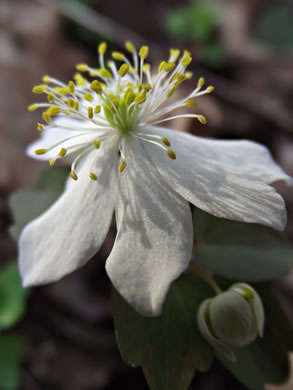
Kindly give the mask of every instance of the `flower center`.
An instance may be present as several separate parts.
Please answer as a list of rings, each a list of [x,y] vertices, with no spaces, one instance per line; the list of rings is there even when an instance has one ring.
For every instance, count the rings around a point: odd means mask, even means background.
[[[149,52],[148,46],[142,46],[137,53],[133,44],[126,42],[125,46],[128,53],[133,57],[131,62],[125,54],[116,51],[112,52],[112,59],[123,62],[119,69],[114,61],[108,61],[106,68],[104,58],[106,50],[106,43],[102,43],[98,46],[99,68],[93,68],[85,64],[78,64],[76,69],[80,72],[88,72],[95,81],[89,82],[79,73],[74,74],[74,81],[65,84],[48,76],[44,76],[42,84],[34,87],[33,92],[37,94],[46,93],[48,102],[32,104],[29,108],[30,112],[40,107],[45,109],[42,116],[46,124],[38,124],[38,130],[45,130],[55,129],[68,130],[68,137],[57,137],[58,141],[47,148],[37,149],[34,153],[41,155],[50,152],[49,162],[52,166],[57,160],[69,154],[78,154],[72,165],[71,177],[76,181],[77,177],[75,170],[77,163],[95,148],[99,149],[107,139],[111,141],[127,134],[145,142],[155,145],[163,150],[171,160],[176,160],[176,153],[171,149],[169,140],[156,134],[150,134],[143,131],[144,127],[151,126],[180,117],[196,118],[200,123],[205,124],[206,120],[203,115],[192,113],[186,113],[170,116],[170,112],[179,108],[194,108],[197,104],[194,99],[213,91],[212,85],[203,90],[204,78],[199,78],[195,89],[185,97],[178,100],[171,99],[175,90],[183,81],[192,78],[192,73],[186,70],[192,60],[190,52],[184,51],[180,58],[180,50],[171,49],[168,61],[162,61],[159,66],[157,72],[151,72],[151,66],[145,62]],[[122,173],[126,166],[125,155],[119,145],[121,160],[119,169]],[[67,117],[76,120],[74,125],[66,121]],[[92,171],[89,178],[96,181],[96,176]],[[56,148],[61,148],[56,153]]]

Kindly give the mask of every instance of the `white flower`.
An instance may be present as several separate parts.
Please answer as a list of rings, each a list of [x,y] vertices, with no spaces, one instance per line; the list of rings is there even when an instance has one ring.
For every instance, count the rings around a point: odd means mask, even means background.
[[[182,100],[170,103],[173,90],[185,79],[190,78],[191,74],[185,70],[191,61],[190,53],[186,51],[180,59],[178,50],[171,50],[168,62],[162,62],[155,77],[151,75],[150,66],[144,62],[148,54],[148,47],[142,47],[138,56],[133,45],[127,41],[126,48],[133,56],[133,65],[123,53],[112,52],[113,58],[124,62],[118,71],[113,62],[109,62],[107,70],[104,64],[105,43],[99,45],[100,69],[93,69],[82,63],[76,67],[81,71],[89,71],[90,75],[100,79],[89,84],[79,73],[67,86],[45,75],[44,82],[49,83],[34,88],[35,93],[47,93],[48,103],[34,104],[29,108],[46,107],[47,111],[42,115],[47,125],[38,124],[38,129],[42,130],[42,137],[28,148],[28,152],[35,157],[49,160],[51,166],[58,159],[70,155],[74,157],[71,174],[63,194],[46,212],[25,227],[19,240],[20,256],[20,269],[25,287],[57,280],[86,263],[99,249],[105,238],[115,211],[118,232],[114,245],[106,264],[106,270],[113,284],[126,300],[142,314],[153,316],[159,314],[170,284],[187,268],[191,257],[193,237],[190,203],[216,216],[240,221],[264,224],[282,231],[286,222],[286,213],[283,198],[268,184],[281,179],[291,180],[273,160],[265,147],[249,141],[222,141],[203,139],[183,133],[153,126],[175,117],[166,118],[166,114],[181,106],[192,107],[196,105],[194,98],[212,91],[212,87],[202,90],[204,80],[200,78],[195,90]],[[195,117],[205,124],[205,117],[195,114],[184,114],[182,116]]]

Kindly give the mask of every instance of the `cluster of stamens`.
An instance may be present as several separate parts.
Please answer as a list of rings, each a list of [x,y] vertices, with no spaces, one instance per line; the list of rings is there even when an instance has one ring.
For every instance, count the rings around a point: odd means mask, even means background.
[[[29,106],[29,110],[33,111],[40,107],[45,109],[42,115],[45,124],[38,123],[38,130],[53,128],[68,129],[77,133],[45,149],[38,149],[34,152],[38,155],[44,154],[57,147],[61,147],[57,155],[49,161],[51,166],[57,160],[82,147],[82,152],[78,154],[71,167],[71,177],[77,181],[75,169],[78,162],[90,151],[95,148],[99,149],[102,141],[109,136],[113,136],[129,134],[139,139],[153,144],[164,150],[171,159],[176,159],[176,153],[170,148],[170,142],[167,138],[152,134],[144,133],[141,129],[180,117],[197,118],[202,124],[206,123],[205,116],[196,114],[183,114],[172,116],[168,116],[171,111],[183,107],[194,108],[197,104],[195,98],[212,92],[214,88],[210,86],[203,90],[204,79],[200,78],[195,89],[185,97],[177,101],[170,103],[170,99],[176,89],[183,81],[192,78],[192,73],[186,70],[192,60],[190,52],[185,51],[180,58],[180,51],[176,49],[171,49],[168,61],[162,61],[159,66],[156,75],[152,75],[150,64],[144,62],[148,56],[149,50],[147,46],[142,46],[138,53],[132,43],[126,41],[125,48],[132,57],[132,62],[122,52],[112,51],[112,59],[122,62],[119,69],[113,60],[108,61],[106,69],[104,56],[107,48],[106,43],[102,43],[98,46],[99,62],[100,67],[96,69],[84,64],[76,65],[79,72],[74,75],[74,80],[66,84],[48,76],[44,76],[43,80],[44,84],[38,85],[33,88],[33,92],[37,94],[45,93],[47,97],[47,103],[36,103]],[[64,126],[55,121],[56,116],[68,117],[83,121],[90,122],[91,126]],[[65,148],[63,143],[85,135],[89,136],[94,138]],[[123,150],[119,148],[121,159],[119,170],[122,173],[126,166]],[[88,72],[93,81],[89,82],[80,72]],[[91,180],[97,180],[97,175],[90,171]]]

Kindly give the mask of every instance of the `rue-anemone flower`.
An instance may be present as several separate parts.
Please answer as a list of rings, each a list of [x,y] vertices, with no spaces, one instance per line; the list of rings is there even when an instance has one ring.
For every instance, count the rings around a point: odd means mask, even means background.
[[[170,284],[188,267],[192,255],[193,231],[190,203],[216,216],[244,222],[260,223],[282,231],[286,222],[286,211],[283,199],[269,184],[279,180],[291,180],[274,161],[266,148],[251,141],[220,141],[201,138],[177,131],[159,127],[161,123],[180,117],[197,118],[203,125],[206,121],[202,115],[191,113],[170,115],[177,108],[196,106],[196,98],[212,92],[213,87],[204,88],[204,79],[200,77],[194,90],[185,97],[174,101],[172,96],[175,89],[193,74],[186,70],[192,59],[187,50],[181,56],[179,50],[171,49],[168,61],[162,61],[155,75],[146,61],[149,49],[145,45],[137,52],[133,44],[126,42],[127,56],[119,52],[112,52],[112,58],[123,63],[118,68],[112,60],[105,64],[106,43],[101,43],[98,48],[100,66],[96,69],[84,64],[77,65],[78,72],[87,72],[95,79],[89,83],[80,73],[74,74],[74,80],[66,84],[48,76],[43,77],[44,84],[34,87],[33,92],[47,94],[47,103],[33,104],[28,108],[32,111],[39,107],[45,107],[43,118],[46,124],[37,124],[42,136],[28,148],[28,155],[48,160],[51,165],[66,156],[71,156],[71,172],[63,194],[46,212],[25,227],[19,240],[20,268],[24,287],[55,281],[86,263],[100,248],[109,229],[114,211],[117,225],[117,236],[105,268],[116,290],[139,312],[148,316],[159,315]]]

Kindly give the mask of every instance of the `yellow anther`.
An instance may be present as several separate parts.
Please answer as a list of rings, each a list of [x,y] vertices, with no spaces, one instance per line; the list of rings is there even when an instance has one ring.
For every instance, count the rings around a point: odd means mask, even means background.
[[[52,166],[55,164],[56,160],[57,159],[50,159],[49,161],[49,165]]]
[[[99,44],[98,49],[98,53],[102,54],[103,55],[104,55],[107,49],[107,45],[106,42],[103,42]]]
[[[112,73],[106,69],[105,68],[101,68],[100,70],[99,68],[99,72],[101,75],[102,76],[108,79],[111,79],[112,77]]]
[[[145,63],[143,66],[143,72],[146,73],[149,71],[150,71],[151,67],[149,63]]]
[[[143,84],[142,87],[147,93],[151,88],[152,90],[152,87],[150,83],[146,83],[148,84]]]
[[[88,107],[88,118],[91,119],[93,118],[93,108],[92,107]]]
[[[149,49],[148,46],[142,46],[140,49],[139,54],[140,58],[145,59],[146,59],[149,53]]]
[[[213,86],[209,86],[206,91],[208,93],[209,93],[213,92],[215,88]]]
[[[178,58],[180,54],[180,50],[178,49],[170,49],[170,58],[171,56],[173,60],[176,61]]]
[[[74,78],[78,86],[84,86],[82,85],[86,84],[87,80],[79,73],[75,73],[74,76]]]
[[[83,63],[76,65],[76,69],[79,71],[84,72],[88,71],[88,65]]]
[[[206,124],[207,122],[206,118],[202,115],[199,115],[197,118],[200,123],[202,124]]]
[[[75,91],[75,85],[73,81],[69,81],[68,86],[69,91],[72,95]]]
[[[172,79],[172,81],[176,80],[181,81],[185,80],[186,76],[186,74],[180,73],[176,73]]]
[[[119,69],[118,74],[119,72],[120,77],[124,77],[129,70],[129,65],[125,63],[124,64],[123,63]]]
[[[197,84],[197,88],[200,89],[202,88],[205,82],[205,81],[204,77],[200,77]]]
[[[170,147],[171,145],[170,141],[165,137],[161,137],[161,140],[166,146]]]
[[[97,149],[99,149],[99,148],[101,144],[102,143],[98,140],[94,140],[93,143],[94,143],[94,147]]]
[[[38,155],[42,155],[46,153],[47,151],[47,149],[37,149],[36,151],[35,149],[35,154]]]
[[[95,108],[94,113],[96,114],[100,113],[101,109],[101,106],[99,105],[98,104]]]
[[[161,63],[160,63],[158,68],[158,72],[161,72],[164,68],[165,64],[166,66],[166,61],[161,61]]]
[[[134,45],[129,41],[126,41],[125,43],[125,47],[127,51],[131,53],[135,52],[135,50],[136,50]]]
[[[43,82],[45,83],[49,83],[51,80],[50,76],[46,75],[44,75],[42,79]]]
[[[38,85],[33,88],[32,92],[36,94],[40,94],[46,92],[44,91],[48,89],[48,85],[46,84],[41,84],[43,85]]]
[[[96,174],[95,174],[92,172],[90,172],[89,175],[91,180],[96,181],[97,181],[97,177]]]
[[[47,97],[48,102],[52,103],[53,101],[54,103],[55,98],[53,94],[48,94]]]
[[[112,97],[112,102],[113,104],[111,105],[111,109],[114,113],[115,109],[112,107],[114,106],[118,109],[119,104],[119,100],[115,97]]]
[[[191,57],[191,52],[189,50],[185,49],[183,53],[183,56],[186,57],[186,56]]]
[[[98,94],[101,94],[102,92],[102,86],[100,82],[96,80],[94,80],[91,84],[90,88],[95,92]]]
[[[79,109],[79,102],[78,101],[74,101],[74,108],[77,112]]]
[[[30,104],[32,105],[28,106],[28,110],[32,112],[33,111],[35,111],[39,106],[36,104]]]
[[[66,155],[67,151],[67,149],[63,147],[62,147],[58,154],[60,157],[64,157]]]
[[[189,71],[188,71],[184,74],[186,75],[186,79],[191,79],[193,76],[193,72]]]
[[[186,101],[185,104],[187,107],[193,108],[197,106],[197,102],[193,100],[190,99]]]
[[[125,102],[128,106],[133,102],[136,97],[135,93],[131,90],[129,91],[128,91],[126,95]]]
[[[134,99],[135,104],[143,104],[141,103],[145,102],[146,98],[146,93],[144,92],[140,94]]]
[[[69,100],[68,98],[67,105],[69,108],[73,108],[74,106],[74,100],[70,98]]]
[[[55,89],[59,94],[64,95],[68,94],[69,92],[69,88],[67,87],[55,87]]]
[[[182,64],[185,68],[186,67],[192,62],[192,57],[188,55],[186,55],[182,60]]]
[[[123,61],[125,57],[123,53],[117,51],[113,51],[112,53],[112,57],[116,60],[121,61]]]
[[[126,166],[126,162],[125,161],[121,161],[123,162],[121,163],[119,169],[119,170],[121,174],[124,170]]]
[[[52,116],[56,115],[60,113],[60,108],[57,106],[54,106],[50,107],[47,111],[47,113],[51,116]]]
[[[167,97],[170,98],[173,94],[176,88],[177,87],[175,87],[171,89],[168,94]]]
[[[163,68],[163,70],[167,72],[172,71],[175,67],[176,66],[175,62],[169,62],[165,64]]]
[[[73,169],[70,173],[70,175],[73,180],[77,180],[78,178],[78,177]]]
[[[45,126],[43,124],[39,123],[38,122],[37,129],[37,130],[42,131],[43,130]]]
[[[91,102],[95,99],[94,98],[90,93],[86,93],[84,96],[84,99],[90,102]]]
[[[46,112],[43,112],[42,116],[44,120],[48,123],[50,123],[52,119],[51,120],[51,116],[48,114],[47,110]]]
[[[176,155],[174,151],[170,149],[169,149],[167,150],[166,151],[166,152],[169,158],[172,158],[170,159],[174,160],[176,159]]]

